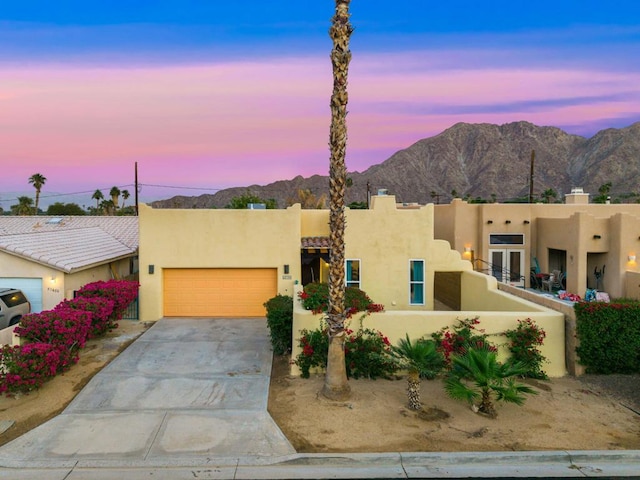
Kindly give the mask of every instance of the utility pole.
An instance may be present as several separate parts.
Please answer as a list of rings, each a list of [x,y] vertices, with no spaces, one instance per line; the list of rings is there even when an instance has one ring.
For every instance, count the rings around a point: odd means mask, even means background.
[[[137,217],[138,215],[138,193],[139,189],[138,182],[138,165],[136,161],[135,163],[135,177],[134,181],[135,185],[135,213]]]
[[[368,180],[366,185],[367,191],[367,209],[371,208],[370,207],[371,192],[370,191],[370,183]]]
[[[533,203],[533,196],[534,174],[534,170],[535,154],[535,150],[532,150],[531,154],[530,167],[530,171],[529,192],[529,203]]]

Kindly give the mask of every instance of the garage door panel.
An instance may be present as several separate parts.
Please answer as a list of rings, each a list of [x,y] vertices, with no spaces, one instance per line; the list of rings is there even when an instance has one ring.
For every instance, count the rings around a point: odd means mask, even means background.
[[[164,316],[225,316],[236,317],[265,316],[264,302],[276,295],[277,291],[277,269],[164,269]]]

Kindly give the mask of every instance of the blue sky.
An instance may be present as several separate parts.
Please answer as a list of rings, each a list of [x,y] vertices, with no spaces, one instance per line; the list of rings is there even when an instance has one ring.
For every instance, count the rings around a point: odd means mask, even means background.
[[[269,183],[281,179],[327,173],[331,43],[327,33],[336,3],[328,0],[276,1],[24,1],[5,2],[0,10],[0,147],[4,161],[18,166],[0,180],[0,206],[7,208],[17,191],[28,191],[27,178],[36,171],[49,178],[44,191],[70,193],[131,184],[134,161],[139,163],[141,182],[150,185],[185,186],[191,189],[145,187],[141,193],[147,200],[182,193],[193,195],[227,187]],[[354,32],[351,42],[348,169],[361,171],[424,137],[436,135],[457,122],[500,124],[520,120],[559,127],[587,137],[604,127],[623,127],[640,120],[640,2],[549,1],[529,2],[452,2],[352,0],[351,9]],[[89,204],[91,200],[77,196],[61,200]]]

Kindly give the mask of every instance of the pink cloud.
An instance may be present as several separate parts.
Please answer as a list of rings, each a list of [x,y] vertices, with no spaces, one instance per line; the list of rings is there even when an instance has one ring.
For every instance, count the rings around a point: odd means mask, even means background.
[[[94,68],[86,66],[46,66],[23,68],[0,68],[0,148],[4,160],[20,164],[10,176],[0,180],[0,188],[15,190],[24,186],[29,175],[39,171],[62,188],[97,188],[104,185],[130,183],[134,161],[139,161],[143,182],[188,185],[226,186],[265,183],[298,175],[327,174],[328,166],[329,97],[331,92],[331,73],[328,58],[313,59],[298,58],[205,65]],[[354,57],[350,80],[348,168],[360,171],[420,139],[438,133],[460,121],[501,123],[524,120],[543,125],[569,125],[592,124],[603,118],[628,118],[640,111],[640,74],[633,72],[607,72],[591,68],[547,67],[516,68],[483,66],[462,68],[441,67],[444,61],[431,53],[419,57],[386,55]],[[580,96],[581,101],[564,101]]]

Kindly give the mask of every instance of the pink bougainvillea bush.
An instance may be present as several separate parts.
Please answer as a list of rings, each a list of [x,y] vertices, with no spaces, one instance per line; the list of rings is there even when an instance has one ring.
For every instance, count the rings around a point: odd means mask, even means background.
[[[99,281],[87,284],[77,291],[77,297],[98,297],[110,299],[114,304],[112,318],[116,321],[121,319],[128,306],[137,298],[139,285],[137,282],[120,280],[111,280],[107,281]]]
[[[94,338],[102,335],[118,327],[118,325],[113,318],[114,302],[108,298],[96,297],[77,297],[71,300],[65,300],[56,306],[54,310],[69,309],[90,312],[91,316],[91,328],[89,334],[89,338]]]
[[[74,299],[63,301],[52,310],[25,315],[14,331],[21,339],[21,346],[3,346],[0,350],[0,393],[11,394],[29,391],[39,387],[46,380],[67,369],[79,360],[79,352],[89,338],[101,335],[117,326],[116,321],[120,319],[128,306],[137,296],[138,286],[136,282],[111,280],[107,282],[97,282],[86,285],[79,291],[83,294]]]

